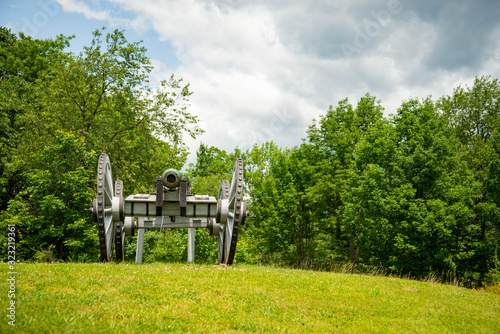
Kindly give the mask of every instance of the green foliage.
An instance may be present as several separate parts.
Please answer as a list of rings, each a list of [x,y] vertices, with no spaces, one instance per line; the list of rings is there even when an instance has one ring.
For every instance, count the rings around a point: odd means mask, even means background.
[[[475,268],[467,274],[472,280],[479,275],[478,280],[485,280],[490,281],[498,267],[498,254],[500,242],[500,208],[498,199],[500,179],[499,167],[500,163],[498,134],[500,127],[500,85],[497,79],[484,76],[476,78],[472,87],[457,87],[451,96],[445,96],[438,100],[437,105],[447,120],[448,124],[462,144],[462,149],[464,153],[462,161],[466,163],[477,185],[476,196],[473,200],[472,209],[475,215],[473,223],[479,237],[475,239],[476,243],[474,261],[469,262],[469,266]]]
[[[88,210],[95,195],[96,169],[97,157],[104,151],[112,158],[114,179],[123,179],[125,194],[147,191],[155,175],[159,175],[168,166],[181,169],[188,152],[183,142],[184,133],[194,137],[203,131],[197,126],[198,119],[187,111],[190,93],[189,85],[172,76],[153,89],[148,86],[148,76],[152,68],[145,48],[138,43],[128,43],[122,31],[117,30],[105,34],[105,28],[94,32],[91,44],[78,54],[63,51],[70,39],[60,35],[56,40],[34,40],[22,34],[17,37],[4,27],[0,31],[0,153],[0,205],[1,225],[16,224],[18,252],[18,258],[27,259],[51,249],[57,259],[80,261],[97,261],[97,233]]]
[[[264,262],[280,262],[287,265],[295,263],[304,263],[312,254],[313,250],[310,235],[315,227],[309,219],[309,212],[303,199],[305,195],[301,182],[306,182],[307,177],[298,166],[298,156],[294,156],[292,152],[287,150],[280,152],[273,152],[272,158],[267,163],[264,170],[265,176],[262,182],[253,184],[252,193],[252,203],[251,210],[259,218],[251,223],[249,232],[256,243],[256,247],[264,250],[260,255]],[[254,156],[259,148],[255,147],[253,151]]]
[[[215,147],[209,147],[201,142],[199,149],[197,151],[197,159],[196,164],[190,164],[186,176],[188,176],[192,185],[192,189],[195,193],[213,196],[217,198],[220,184],[223,179],[230,181],[232,176],[232,172],[235,160],[238,157],[242,157],[242,154],[240,150],[236,148],[234,152],[229,154]]]
[[[187,230],[170,230],[164,229],[160,231],[146,231],[144,239],[143,256],[143,262],[148,263],[160,261],[181,262],[185,262],[187,258]],[[136,237],[126,238],[126,249],[125,260],[130,261],[135,261],[136,241]]]
[[[56,256],[55,258],[54,252],[55,246],[53,245],[49,245],[48,249],[37,251],[33,257],[33,258],[36,263],[40,262],[44,262],[51,263],[55,262]]]
[[[146,231],[144,239],[143,256],[143,263],[164,262],[187,262],[187,253],[188,235],[186,229],[164,229],[156,230]],[[208,229],[197,229],[195,235],[195,262],[210,264],[217,263],[217,246],[216,239],[208,234]],[[137,237],[126,237],[125,254],[125,261],[135,261],[136,251]]]
[[[28,258],[47,249],[52,249],[58,258],[78,258],[79,254],[96,254],[97,238],[94,225],[88,212],[84,211],[95,196],[89,181],[94,178],[94,172],[84,167],[95,162],[93,155],[86,152],[82,141],[69,134],[59,133],[55,142],[47,145],[41,153],[43,157],[38,169],[33,169],[25,175],[30,186],[18,194],[10,204],[6,212],[7,218],[1,223],[4,228],[7,224],[15,224],[19,239],[20,258]]]
[[[71,57],[65,62],[56,63],[52,73],[47,73],[38,80],[37,101],[42,106],[41,110],[33,113],[30,121],[39,125],[29,134],[35,138],[48,136],[57,129],[72,133],[83,139],[87,150],[96,154],[107,152],[113,161],[113,172],[124,181],[126,193],[140,190],[145,191],[150,183],[152,175],[159,175],[167,166],[180,169],[184,162],[187,152],[182,140],[184,132],[194,137],[202,132],[197,125],[198,119],[187,111],[190,93],[189,84],[183,85],[182,80],[172,77],[161,82],[160,87],[153,89],[148,87],[148,77],[151,67],[145,48],[138,43],[128,43],[121,31],[116,30],[103,38],[103,31],[96,30],[91,45],[78,55]]]
[[[493,79],[488,76],[476,77],[472,87],[464,87],[460,86],[455,89],[452,96],[444,96],[438,100],[438,105],[457,135],[458,139],[465,145],[469,147],[488,142],[494,132],[500,124],[500,84],[497,78]]]
[[[69,38],[61,36],[54,40],[34,40],[22,33],[17,38],[10,30],[0,26],[0,186],[0,211],[5,210],[10,200],[26,187],[25,176],[26,162],[20,155],[19,149],[26,141],[24,135],[35,124],[30,124],[26,117],[31,105],[34,101],[35,82],[39,79],[42,73],[49,72],[54,63],[66,57],[62,49],[69,45]]]
[[[263,262],[303,268],[328,268],[349,260],[354,271],[380,267],[403,274],[410,274],[422,277],[441,277],[452,281],[458,279],[468,286],[495,284],[498,261],[499,230],[498,225],[498,130],[479,138],[489,138],[486,145],[476,146],[474,158],[470,150],[475,147],[468,143],[462,144],[448,112],[441,112],[446,101],[456,107],[457,103],[445,98],[435,104],[429,98],[422,100],[412,98],[403,102],[396,115],[385,119],[379,103],[373,96],[365,95],[355,108],[343,99],[336,108],[332,108],[308,129],[308,137],[301,146],[286,150],[276,149],[269,154],[268,147],[254,148],[249,156],[262,156],[270,158],[260,160],[257,169],[261,176],[247,179],[251,190],[251,210],[257,217],[247,229],[252,251]],[[489,84],[484,78],[477,81],[472,93],[480,97],[496,96],[495,93],[479,93],[485,89],[497,88],[496,80]],[[495,118],[485,116],[491,129]],[[476,99],[471,99],[483,106],[491,106]]]
[[[0,27],[0,79],[5,79],[20,78],[24,81],[28,82],[32,82],[38,78],[40,74],[49,71],[55,60],[64,56],[63,49],[69,45],[70,38],[60,35],[54,40],[49,39],[45,40],[34,40],[20,32],[19,37],[12,33],[11,30],[4,27]]]

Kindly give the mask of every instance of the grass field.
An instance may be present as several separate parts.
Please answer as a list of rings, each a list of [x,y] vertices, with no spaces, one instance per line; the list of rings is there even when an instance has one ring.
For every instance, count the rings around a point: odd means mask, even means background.
[[[78,333],[193,332],[222,333],[227,332],[344,333],[500,333],[500,295],[450,286],[395,278],[282,269],[254,266],[221,267],[189,264],[16,264],[16,298],[9,298],[8,266],[4,264],[1,271],[3,292],[0,297],[4,314],[0,327],[0,333]],[[15,300],[15,327],[10,326],[7,310],[10,300]]]

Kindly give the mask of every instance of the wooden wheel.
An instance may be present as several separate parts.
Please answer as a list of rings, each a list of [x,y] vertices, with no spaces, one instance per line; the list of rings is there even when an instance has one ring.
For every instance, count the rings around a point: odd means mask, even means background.
[[[124,250],[125,234],[124,221],[123,219],[120,221],[115,223],[114,230],[115,258],[116,262],[120,262],[124,260]],[[123,183],[121,180],[117,180],[115,184],[115,197],[119,197],[119,201],[123,202]]]
[[[117,249],[116,261],[122,261],[124,252],[123,205],[123,186],[122,181],[118,180],[115,186],[115,191],[113,191],[113,178],[109,156],[103,152],[99,158],[97,173],[97,196],[94,200],[92,209],[94,220],[97,224],[99,237],[101,260],[103,262],[110,262],[113,258],[113,243]]]
[[[228,208],[227,209],[227,221],[224,227],[224,258],[223,263],[227,265],[231,265],[234,259],[238,237],[239,226],[245,214],[242,207],[243,199],[242,195],[243,189],[243,161],[241,158],[237,158],[235,162],[227,201]]]

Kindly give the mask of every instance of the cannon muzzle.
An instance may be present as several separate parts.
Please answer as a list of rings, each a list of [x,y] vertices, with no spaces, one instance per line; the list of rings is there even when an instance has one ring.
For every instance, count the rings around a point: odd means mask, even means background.
[[[164,171],[161,178],[162,179],[162,183],[168,188],[175,188],[179,186],[182,178],[181,174],[178,170],[170,168]]]

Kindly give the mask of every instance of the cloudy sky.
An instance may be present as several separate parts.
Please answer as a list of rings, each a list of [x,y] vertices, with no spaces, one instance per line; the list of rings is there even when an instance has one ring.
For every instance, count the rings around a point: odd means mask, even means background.
[[[473,1],[399,0],[263,1],[223,0],[216,1],[204,0],[0,0],[0,24],[17,32],[22,31],[36,38],[53,38],[59,34],[77,36],[72,41],[72,51],[79,52],[91,39],[91,31],[103,27],[125,29],[129,41],[143,40],[155,67],[152,84],[173,74],[192,84],[191,112],[199,116],[202,128],[206,131],[198,140],[186,140],[194,153],[201,142],[232,152],[236,146],[245,149],[272,139],[283,148],[299,144],[312,120],[346,97],[354,104],[367,92],[380,99],[387,115],[395,112],[402,100],[412,97],[438,97],[451,92],[459,84],[470,85],[476,76],[487,75],[500,79],[500,0]]]

